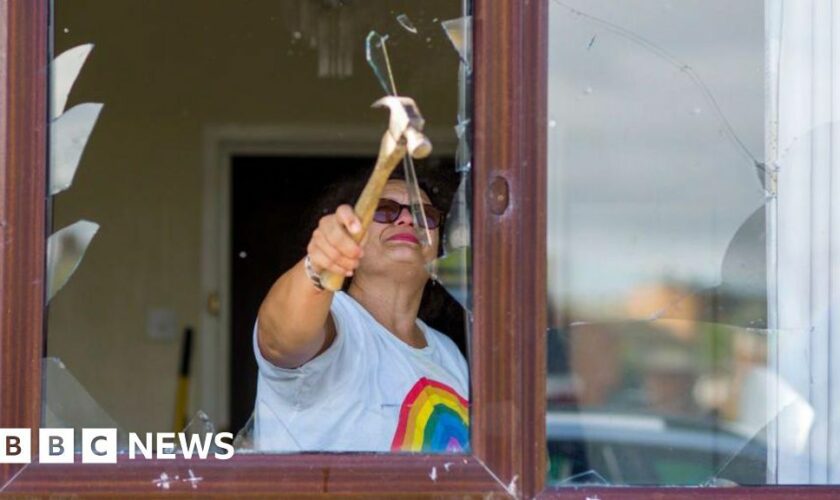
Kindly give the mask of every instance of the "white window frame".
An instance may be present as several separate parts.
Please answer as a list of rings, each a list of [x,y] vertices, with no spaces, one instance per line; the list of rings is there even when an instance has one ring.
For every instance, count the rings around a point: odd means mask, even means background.
[[[778,377],[768,381],[768,416],[779,417],[768,425],[768,483],[773,484],[837,484],[840,480],[840,126],[833,126],[840,117],[840,0],[765,0],[767,55],[766,129],[769,200],[767,206],[769,349],[769,365]],[[793,403],[785,392],[791,388],[803,399]]]

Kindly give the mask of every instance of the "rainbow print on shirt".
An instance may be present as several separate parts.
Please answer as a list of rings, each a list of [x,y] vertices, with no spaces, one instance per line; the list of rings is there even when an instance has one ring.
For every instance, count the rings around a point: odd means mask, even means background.
[[[409,392],[401,406],[398,424],[391,446],[391,451],[428,452],[458,452],[467,451],[469,444],[469,419],[468,402],[449,386],[423,377],[418,380]]]

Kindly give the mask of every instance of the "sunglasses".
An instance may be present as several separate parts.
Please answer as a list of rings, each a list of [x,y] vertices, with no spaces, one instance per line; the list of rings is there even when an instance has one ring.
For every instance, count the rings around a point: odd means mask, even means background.
[[[373,215],[373,220],[378,223],[387,224],[392,223],[398,219],[403,209],[408,209],[410,213],[410,205],[404,205],[390,199],[384,198],[379,200],[379,203]],[[442,222],[443,216],[442,212],[430,204],[423,204],[426,221],[426,227],[431,230],[439,227]]]

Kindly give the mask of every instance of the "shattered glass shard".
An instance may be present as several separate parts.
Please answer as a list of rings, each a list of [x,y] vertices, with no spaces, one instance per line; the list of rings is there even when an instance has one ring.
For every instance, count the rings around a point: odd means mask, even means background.
[[[91,241],[99,229],[99,225],[93,222],[81,220],[56,232],[49,237],[47,243],[47,301],[51,300],[55,295],[66,283],[76,270],[82,259]]]
[[[183,429],[180,432],[190,435],[196,434],[200,435],[211,434],[215,434],[216,430],[215,424],[203,410],[198,410]]]
[[[80,73],[81,69],[94,46],[93,44],[84,44],[65,51],[54,59],[50,67],[52,96],[51,102],[50,119],[53,120],[58,117],[63,113],[71,90],[75,81]]]
[[[70,187],[80,162],[83,153],[103,106],[99,103],[84,103],[76,106],[64,113],[52,122],[50,129],[51,138],[50,159],[50,194],[54,195]]]
[[[182,447],[182,440],[176,439],[174,445],[174,452],[184,454],[188,459],[196,450],[195,443],[212,443],[208,445],[211,453],[217,453],[221,452],[212,437],[216,434],[216,428],[215,424],[207,414],[202,410],[197,410],[193,416],[187,424],[180,432],[187,436],[186,444],[187,450]]]
[[[413,34],[418,34],[418,30],[412,22],[410,18],[405,14],[400,14],[396,18],[400,25],[407,31]]]
[[[389,36],[383,36],[372,30],[366,38],[366,59],[373,71],[376,77],[386,94],[393,95],[397,95],[397,91],[388,55],[386,43]]]
[[[461,60],[469,69],[472,63],[472,16],[466,16],[464,17],[443,21],[441,25],[450,41],[458,53]]]

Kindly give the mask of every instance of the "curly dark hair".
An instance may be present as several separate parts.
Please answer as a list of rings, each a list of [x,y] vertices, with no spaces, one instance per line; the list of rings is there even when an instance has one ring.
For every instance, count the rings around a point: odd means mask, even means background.
[[[416,166],[419,187],[425,192],[432,204],[446,214],[449,210],[454,194],[457,189],[460,177],[455,171],[451,163],[438,158],[433,158]],[[370,170],[351,172],[345,177],[327,187],[315,205],[315,209],[311,216],[310,227],[314,230],[322,216],[334,212],[339,205],[346,204],[353,206],[364,187],[370,175]],[[389,179],[405,180],[404,169],[399,165],[391,175]],[[443,234],[443,225],[439,230]]]
[[[418,316],[426,323],[450,336],[463,351],[465,351],[465,312],[461,307],[442,287],[430,281],[425,286]],[[449,210],[461,176],[455,171],[453,161],[442,158],[432,158],[416,165],[418,184],[428,197],[432,204],[446,214]],[[315,205],[315,209],[311,215],[310,227],[313,231],[322,216],[334,212],[339,205],[344,204],[354,205],[357,198],[363,189],[370,175],[370,169],[353,172],[325,189],[324,193]],[[404,169],[399,165],[390,178],[405,180]],[[347,279],[344,285],[345,292],[353,279]],[[446,219],[438,231],[443,235]]]

